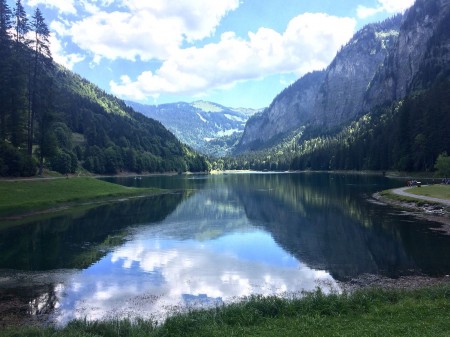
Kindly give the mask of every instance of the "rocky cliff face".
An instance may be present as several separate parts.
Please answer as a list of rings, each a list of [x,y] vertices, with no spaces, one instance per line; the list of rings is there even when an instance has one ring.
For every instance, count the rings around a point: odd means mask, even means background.
[[[270,141],[296,129],[304,123],[311,119],[316,96],[325,75],[324,71],[310,73],[306,75],[285,90],[275,98],[270,107],[263,112],[252,117],[246,124],[244,133],[239,146],[242,149],[246,149],[250,150],[257,149]]]
[[[369,83],[395,43],[399,34],[401,15],[382,23],[369,25],[365,27],[354,36],[347,45],[343,47],[334,60],[326,70],[305,75],[290,87],[277,96],[269,108],[259,115],[255,116],[248,122],[239,147],[242,151],[262,148],[275,141],[290,132],[310,123],[320,126],[332,127],[351,119],[359,112],[363,104],[363,97]]]
[[[397,41],[402,17],[399,15],[380,24],[369,25],[360,30],[338,54],[326,71],[326,76],[316,97],[313,114],[314,115],[313,124],[330,128],[344,123],[356,117],[362,111],[364,100],[364,95],[370,82],[385,59],[393,49]]]
[[[365,97],[364,110],[368,110],[375,106],[401,99],[413,90],[429,86],[434,79],[447,69],[450,58],[450,0],[417,0],[415,5],[408,11],[401,29],[396,46],[383,63],[371,82]]]
[[[290,131],[309,126],[321,132],[325,132],[341,127],[375,107],[384,104],[389,104],[404,97],[415,90],[428,88],[438,78],[450,78],[450,0],[416,0],[415,5],[403,15],[399,15],[378,24],[369,25],[360,30],[340,52],[325,71],[314,79],[320,83],[302,85],[312,75],[307,75],[292,86],[293,90],[286,90],[280,94],[263,114],[254,117],[248,123],[238,148],[241,152],[269,147]]]

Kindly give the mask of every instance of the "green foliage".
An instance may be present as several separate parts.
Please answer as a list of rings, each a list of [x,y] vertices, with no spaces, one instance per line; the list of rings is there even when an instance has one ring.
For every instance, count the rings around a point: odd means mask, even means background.
[[[54,156],[50,158],[50,165],[51,169],[62,174],[75,173],[78,167],[78,159],[76,155],[72,152],[67,152],[63,150],[59,150]]]
[[[30,29],[27,16],[20,1],[17,1],[14,12],[15,32],[15,42],[4,27],[12,27],[12,13],[8,9],[6,3],[0,2],[1,35],[0,62],[0,139],[17,149],[17,153],[22,153],[26,148],[29,157],[37,156],[39,163],[39,173],[46,166],[61,173],[73,173],[80,166],[92,172],[100,174],[114,174],[122,171],[143,172],[177,172],[207,170],[208,164],[205,158],[195,154],[191,156],[192,151],[182,144],[158,122],[137,113],[115,97],[107,94],[91,83],[52,62],[49,47],[49,32],[39,8],[35,10],[31,24],[35,39],[31,41],[26,40],[26,34]],[[6,168],[7,158],[1,157],[3,175],[29,175],[30,171],[25,172],[17,171],[18,166],[13,169]]]
[[[448,153],[444,152],[439,155],[436,161],[435,166],[436,170],[437,170],[436,174],[437,176],[446,177],[450,177],[450,157],[446,154]]]
[[[301,144],[299,154],[292,163],[292,169],[310,169],[379,170],[396,169],[404,171],[428,171],[433,170],[435,161],[439,154],[450,149],[450,106],[447,99],[450,94],[450,81],[445,81],[437,84],[429,90],[411,96],[389,107],[379,108],[364,116],[350,125],[334,136],[328,136],[312,139]]]
[[[37,168],[37,164],[35,160],[19,149],[16,148],[10,144],[5,142],[0,142],[0,176],[22,176],[26,177],[35,175]]]

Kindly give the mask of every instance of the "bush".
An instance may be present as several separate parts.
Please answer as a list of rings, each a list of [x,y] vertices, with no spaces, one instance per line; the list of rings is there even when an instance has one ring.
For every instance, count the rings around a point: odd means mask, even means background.
[[[436,174],[440,177],[450,177],[450,157],[446,154],[448,153],[443,153],[438,156],[438,157],[436,161],[435,168],[437,170]]]
[[[0,176],[8,176],[25,177],[32,176],[36,175],[37,168],[37,164],[35,159],[29,156],[25,153],[19,149],[17,149],[10,144],[5,142],[0,142]]]
[[[52,170],[56,171],[62,174],[75,173],[76,170],[78,166],[77,156],[73,153],[71,152],[69,153],[65,151],[59,151],[56,155],[52,157],[50,161]]]

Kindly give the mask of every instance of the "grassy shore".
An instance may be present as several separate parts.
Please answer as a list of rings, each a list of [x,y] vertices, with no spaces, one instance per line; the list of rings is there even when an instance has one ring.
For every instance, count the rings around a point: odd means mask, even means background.
[[[421,206],[425,204],[429,204],[429,202],[415,198],[406,196],[403,196],[393,193],[392,190],[385,190],[378,193],[374,194],[375,197],[377,194],[381,197],[383,201],[390,203],[394,204],[392,205],[402,206],[401,202],[402,203],[419,206]]]
[[[96,200],[136,196],[157,193],[158,189],[140,188],[129,188],[88,177],[76,177],[68,179],[64,178],[60,179],[25,180],[9,181],[0,181],[0,217],[5,217],[30,213],[66,206],[72,206],[81,203]]]
[[[426,196],[436,198],[447,200],[450,200],[450,185],[435,184],[437,185],[432,185],[424,186],[420,188],[412,188],[405,191],[412,194]]]
[[[339,294],[325,295],[319,291],[305,295],[302,299],[287,300],[276,297],[253,297],[240,303],[209,310],[197,311],[176,315],[168,319],[164,324],[157,326],[154,322],[142,320],[132,323],[128,320],[104,322],[96,322],[74,321],[63,329],[28,327],[17,327],[0,331],[1,335],[6,337],[15,336],[133,336],[281,336],[386,336],[448,336],[450,329],[450,284],[412,290],[389,290],[377,289],[361,290],[351,294]]]
[[[430,185],[426,186],[409,188],[404,191],[411,194],[417,195],[436,198],[450,201],[450,185]],[[425,204],[433,204],[433,202],[422,200],[412,197],[395,194],[392,190],[386,190],[378,193],[381,197],[396,202],[400,202],[415,203],[419,206]]]

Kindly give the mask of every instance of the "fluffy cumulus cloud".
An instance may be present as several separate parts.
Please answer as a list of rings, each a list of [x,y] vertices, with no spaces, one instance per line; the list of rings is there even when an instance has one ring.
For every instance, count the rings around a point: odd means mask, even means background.
[[[29,0],[29,4],[42,4],[62,10],[60,15],[52,21],[51,28],[55,33],[53,51],[56,60],[69,67],[88,58],[98,64],[103,58],[110,61],[121,60],[147,62],[157,60],[138,76],[133,78],[124,73],[119,80],[109,82],[112,93],[124,98],[142,100],[164,94],[202,95],[211,89],[231,87],[240,81],[259,79],[278,73],[295,73],[299,76],[310,71],[326,67],[335,55],[340,46],[347,42],[353,34],[356,26],[356,20],[319,13],[306,13],[291,19],[284,33],[263,27],[244,36],[229,32],[216,37],[216,30],[225,16],[240,6],[240,0],[179,0],[174,3],[166,0],[83,0],[77,1]],[[379,0],[384,7],[388,7],[387,0]],[[154,68],[154,64],[161,64],[160,68]]]
[[[383,12],[392,14],[402,12],[414,4],[415,0],[377,0],[378,5],[374,7],[368,7],[360,5],[357,10],[357,14],[359,18],[366,18]]]
[[[84,60],[85,56],[78,54],[73,53],[71,54],[66,53],[63,43],[58,39],[54,33],[50,37],[50,42],[52,55],[54,60],[58,63],[71,70],[73,69],[74,65]]]
[[[74,5],[74,0],[28,0],[27,3],[30,6],[34,6],[43,5],[45,6],[54,8],[58,10],[59,12],[67,14],[75,14],[77,13],[76,9]]]
[[[74,43],[84,50],[93,54],[96,60],[104,58],[112,60],[123,59],[133,61],[139,58],[145,61],[153,59],[166,59],[185,43],[190,43],[201,40],[214,34],[216,28],[225,15],[239,6],[239,0],[221,0],[217,1],[203,0],[180,0],[175,3],[163,0],[141,1],[142,0],[90,1],[81,1],[84,12],[89,13],[84,19],[70,22],[64,33],[71,38]]]
[[[292,19],[284,33],[280,33],[268,28],[261,28],[257,31],[249,33],[247,38],[243,39],[231,32],[222,34],[219,42],[208,44],[202,47],[175,48],[164,61],[161,67],[155,72],[145,71],[134,81],[127,76],[123,76],[120,83],[110,82],[111,89],[115,94],[125,98],[143,100],[150,95],[154,97],[161,93],[173,93],[196,94],[212,88],[221,88],[230,86],[239,81],[261,78],[273,74],[295,72],[300,75],[310,71],[325,68],[335,55],[340,46],[349,40],[354,32],[356,21],[350,18],[341,18],[319,13],[314,14],[306,13]]]

